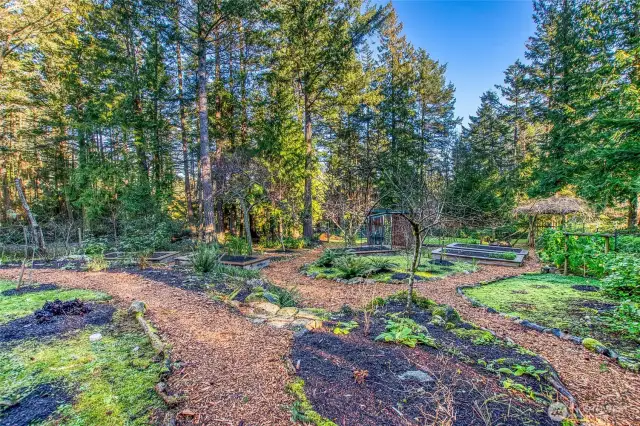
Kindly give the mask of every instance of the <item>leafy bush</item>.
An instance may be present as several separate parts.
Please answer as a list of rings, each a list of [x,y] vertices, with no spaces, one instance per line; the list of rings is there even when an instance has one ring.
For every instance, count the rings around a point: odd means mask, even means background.
[[[226,265],[218,262],[209,273],[220,275],[226,277],[236,278],[242,280],[252,279],[256,279],[260,277],[260,273],[258,270],[250,269],[246,269],[236,266]]]
[[[334,262],[338,259],[347,255],[348,251],[344,249],[325,249],[321,255],[314,263],[315,266],[324,267],[330,267],[334,266]]]
[[[371,273],[371,266],[366,258],[350,255],[352,256],[344,256],[340,257],[333,262],[335,267],[340,271],[342,278],[348,279],[356,277],[363,277]]]
[[[306,239],[300,238],[287,237],[283,239],[284,244],[286,249],[299,249],[305,247],[306,243]]]
[[[640,343],[640,304],[628,301],[623,303],[619,306],[606,318],[606,322],[609,328],[616,332],[621,333],[625,337]]]
[[[605,293],[620,299],[627,299],[635,301],[640,301],[640,256],[636,256],[629,254],[620,254],[608,260],[606,264],[606,269],[610,274],[603,279]]]
[[[606,265],[607,261],[617,255],[614,252],[604,253],[604,239],[598,236],[578,237],[573,236],[567,239],[568,269],[572,273],[597,277],[601,277],[607,274]],[[563,266],[565,259],[565,238],[563,232],[558,230],[546,229],[542,234],[539,240],[539,244],[542,248],[540,255],[541,260],[545,262],[552,263],[559,267]]]
[[[83,241],[83,245],[85,254],[90,255],[104,254],[107,249],[108,245],[107,240],[102,238],[88,238],[87,240]]]
[[[226,238],[225,249],[228,255],[238,256],[251,254],[249,252],[249,246],[247,242],[244,238],[234,236],[230,236]]]
[[[93,256],[92,256],[86,266],[87,266],[87,270],[94,272],[102,271],[108,268],[108,262],[107,262],[102,254],[97,254]]]
[[[276,296],[276,304],[282,307],[293,307],[297,306],[300,302],[301,298],[299,291],[295,289],[288,290],[288,289],[280,287],[273,285],[269,285],[267,289],[269,293],[270,293]]]
[[[413,348],[419,343],[434,347],[437,347],[436,340],[429,336],[426,327],[418,324],[411,319],[395,316],[386,322],[386,331],[377,336],[374,340],[382,340],[386,342],[392,342],[402,344],[407,346]]]
[[[390,258],[382,256],[378,256],[372,257],[367,258],[371,268],[372,272],[378,273],[381,272],[389,272],[393,270],[398,267],[398,264],[392,261]]]
[[[620,252],[629,253],[636,253],[640,254],[640,236],[630,236],[618,236],[616,246],[616,251]]]
[[[162,219],[156,220],[155,216],[151,216],[149,220],[137,220],[127,224],[125,232],[120,239],[119,244],[120,250],[127,252],[143,252],[150,253],[157,250],[165,250],[169,248],[173,229],[173,224]]]
[[[194,253],[192,259],[192,265],[195,271],[199,273],[208,273],[213,271],[220,266],[219,258],[220,256],[220,251],[218,247],[214,245],[201,245]]]
[[[350,333],[351,331],[359,326],[358,322],[351,320],[352,321],[344,322],[338,322],[336,326],[333,330],[333,333],[339,335],[346,335]]]

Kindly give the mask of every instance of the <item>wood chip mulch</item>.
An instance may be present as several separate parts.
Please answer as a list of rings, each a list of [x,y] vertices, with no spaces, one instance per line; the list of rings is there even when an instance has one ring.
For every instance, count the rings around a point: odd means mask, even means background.
[[[456,287],[494,279],[506,275],[515,276],[526,272],[539,271],[540,265],[534,261],[529,261],[523,268],[500,267],[483,265],[480,271],[472,274],[459,274],[432,281],[416,283],[416,289],[422,295],[438,302],[449,304],[458,310],[465,319],[492,330],[500,337],[506,337],[546,358],[557,370],[564,383],[577,399],[588,425],[640,425],[640,375],[621,368],[609,358],[591,352],[571,342],[526,328],[508,319],[479,308],[475,308],[456,293]],[[306,306],[337,309],[346,304],[353,306],[362,306],[374,297],[392,294],[404,288],[400,284],[348,285],[325,279],[314,279],[300,274],[299,269],[303,264],[312,262],[320,253],[322,248],[307,252],[289,261],[272,263],[263,273],[276,284],[289,288],[297,288]]]
[[[181,361],[182,367],[169,378],[170,392],[188,395],[188,400],[181,408],[177,419],[179,424],[234,425],[288,425],[290,415],[286,407],[292,403],[292,398],[285,390],[290,378],[284,362],[291,349],[291,332],[253,323],[219,303],[212,301],[202,294],[173,287],[132,274],[99,272],[91,273],[54,270],[38,270],[33,272],[35,281],[53,283],[65,287],[92,289],[111,294],[119,307],[126,309],[133,300],[142,300],[147,304],[149,317],[164,339],[172,345],[172,359]],[[20,271],[16,269],[0,270],[0,277],[15,279]]]

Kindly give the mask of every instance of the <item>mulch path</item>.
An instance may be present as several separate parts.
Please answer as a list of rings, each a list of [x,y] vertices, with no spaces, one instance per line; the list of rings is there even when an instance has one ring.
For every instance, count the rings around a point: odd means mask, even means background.
[[[63,287],[91,289],[111,294],[119,307],[126,309],[133,300],[142,300],[148,305],[150,319],[159,330],[163,338],[172,345],[172,359],[181,361],[181,368],[170,376],[169,391],[188,395],[189,399],[181,408],[185,414],[177,416],[179,423],[246,425],[288,425],[290,414],[284,407],[292,403],[292,397],[286,393],[285,388],[290,379],[284,361],[290,351],[291,333],[285,330],[254,324],[225,306],[211,300],[204,294],[168,286],[159,282],[126,273],[87,272],[51,270],[35,270],[33,279],[40,282],[54,283]],[[14,279],[19,273],[18,269],[0,269],[0,277]]]
[[[506,337],[546,358],[557,370],[563,382],[577,399],[585,417],[593,425],[640,425],[640,375],[621,368],[607,357],[590,352],[582,347],[548,334],[544,334],[526,328],[508,319],[479,308],[475,308],[456,293],[457,287],[508,275],[516,276],[525,272],[539,271],[539,265],[534,261],[528,261],[523,268],[500,267],[483,265],[480,271],[469,275],[459,274],[432,281],[416,283],[416,290],[422,295],[438,302],[449,304],[459,311],[464,319],[494,331],[499,337]],[[385,296],[404,289],[403,285],[378,283],[374,285],[348,285],[325,279],[315,279],[301,275],[298,271],[303,264],[312,262],[321,252],[320,248],[305,253],[287,262],[274,263],[264,270],[264,275],[278,285],[289,288],[297,288],[305,305],[335,310],[346,304],[353,306],[362,306],[376,296]]]

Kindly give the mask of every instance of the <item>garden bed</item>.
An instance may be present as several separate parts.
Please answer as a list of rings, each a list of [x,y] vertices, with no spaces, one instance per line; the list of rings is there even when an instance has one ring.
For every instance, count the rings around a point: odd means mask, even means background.
[[[220,259],[220,263],[227,265],[232,266],[240,267],[246,269],[261,269],[265,267],[269,264],[270,260],[268,257],[253,256],[239,255],[223,255]]]
[[[539,331],[549,332],[615,358],[622,358],[622,363],[632,367],[640,361],[637,337],[623,328],[635,326],[630,319],[616,320],[616,312],[622,303],[603,294],[600,281],[581,277],[550,274],[526,274],[519,277],[511,278],[485,284],[460,288],[461,292],[473,302],[486,307],[493,312],[499,312],[520,321],[524,325]]]
[[[432,251],[431,254],[434,259],[466,262],[484,264],[503,266],[512,266],[516,267],[521,266],[526,255],[526,251],[518,249],[518,252],[502,249],[511,249],[497,246],[467,245],[470,248],[455,248],[462,245],[457,244],[452,244],[444,248],[440,248]]]
[[[15,425],[26,425],[44,422],[54,424],[146,424],[161,420],[164,415],[164,404],[154,391],[165,365],[155,361],[155,353],[143,331],[125,312],[118,312],[112,304],[95,302],[107,298],[105,294],[83,290],[68,290],[46,287],[38,292],[0,293],[0,318],[4,319],[24,315],[16,319],[5,321],[0,327],[0,404],[0,424]],[[0,280],[0,289],[10,289],[15,283]]]
[[[423,335],[427,344],[418,344],[413,348],[397,343],[384,343],[374,339],[387,331],[388,321],[401,321],[404,304],[403,296],[398,299],[392,297],[378,307],[370,318],[369,333],[365,332],[366,322],[362,313],[344,312],[320,329],[296,335],[291,356],[299,377],[297,395],[300,399],[294,406],[294,414],[299,420],[324,418],[340,425],[361,425],[452,424],[459,425],[492,424],[519,425],[523,424],[556,425],[557,421],[551,420],[547,412],[550,404],[560,399],[568,406],[572,406],[573,399],[560,382],[552,367],[536,355],[512,343],[497,339],[491,332],[477,328],[460,320],[452,309],[420,299],[411,318],[420,330],[411,332]],[[403,332],[386,334],[387,336],[402,336]]]
[[[368,245],[370,246],[359,246],[349,247],[346,249],[357,255],[362,255],[383,254],[391,254],[397,251],[393,250],[390,246]]]

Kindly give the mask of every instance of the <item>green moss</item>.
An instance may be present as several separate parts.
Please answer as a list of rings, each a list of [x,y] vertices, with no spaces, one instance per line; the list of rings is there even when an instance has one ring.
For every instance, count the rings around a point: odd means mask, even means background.
[[[436,316],[440,316],[442,318],[447,322],[455,323],[459,323],[461,320],[459,313],[455,309],[448,305],[435,305],[431,310],[432,315]]]
[[[593,352],[596,352],[599,348],[603,348],[605,347],[602,343],[595,339],[591,338],[584,338],[582,342],[583,346],[587,349]]]
[[[337,426],[335,423],[323,417],[315,411],[305,395],[304,388],[304,380],[299,377],[288,385],[287,390],[297,399],[292,407],[292,421],[295,422],[301,421],[301,422],[313,424],[317,426]]]
[[[489,332],[484,330],[476,329],[471,329],[469,330],[461,328],[456,328],[451,330],[455,335],[461,338],[468,339],[472,340],[473,343],[477,345],[486,345],[494,343],[497,339]]]
[[[56,299],[65,301],[77,298],[83,300],[92,300],[94,301],[107,300],[111,297],[103,293],[86,290],[68,289],[57,289],[55,290],[27,293],[13,296],[0,296],[0,324],[28,315],[32,313],[43,306],[46,301],[52,301]],[[15,288],[16,283],[9,281],[0,281],[0,292]]]

